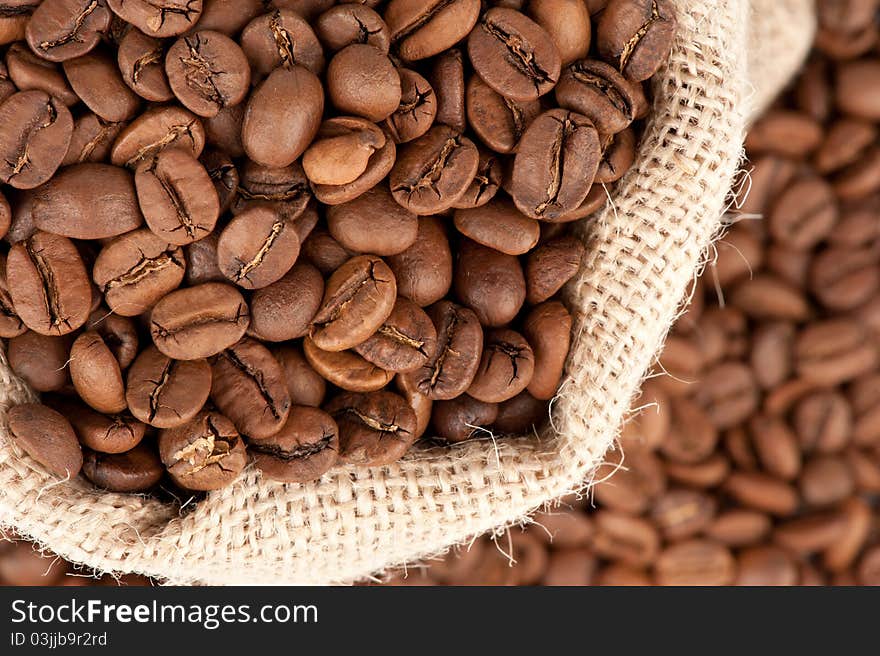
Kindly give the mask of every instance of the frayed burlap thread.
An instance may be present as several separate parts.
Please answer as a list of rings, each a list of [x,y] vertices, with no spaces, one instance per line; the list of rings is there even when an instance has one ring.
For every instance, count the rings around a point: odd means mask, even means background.
[[[0,356],[0,521],[66,558],[103,572],[141,572],[175,584],[320,584],[350,582],[439,552],[472,536],[517,521],[546,502],[582,486],[612,441],[643,375],[655,356],[724,210],[730,183],[738,165],[746,118],[746,58],[748,3],[744,0],[676,0],[680,26],[670,61],[654,81],[655,106],[635,167],[620,184],[608,208],[579,230],[589,254],[579,275],[566,289],[567,301],[574,310],[574,340],[563,385],[553,405],[551,424],[541,435],[485,439],[449,448],[417,449],[396,465],[378,469],[337,467],[319,481],[304,485],[284,485],[266,481],[251,467],[233,484],[179,513],[176,507],[151,498],[96,492],[80,479],[58,484],[16,446],[5,425],[6,408],[33,396],[11,373],[4,355]]]

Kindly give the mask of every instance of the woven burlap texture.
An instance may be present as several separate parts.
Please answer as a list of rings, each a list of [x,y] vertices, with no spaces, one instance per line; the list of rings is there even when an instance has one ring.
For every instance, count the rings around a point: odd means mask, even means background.
[[[750,88],[746,80],[749,4],[746,0],[675,0],[680,24],[670,61],[654,80],[655,107],[637,161],[597,220],[579,227],[589,253],[578,277],[566,289],[567,302],[574,312],[574,339],[566,377],[552,411],[552,426],[539,435],[470,442],[451,448],[418,449],[396,465],[378,469],[338,467],[317,482],[305,485],[282,485],[266,481],[251,467],[230,487],[210,494],[186,514],[153,498],[95,492],[84,480],[57,482],[15,445],[6,427],[6,409],[33,396],[0,358],[0,522],[71,561],[109,572],[140,572],[176,584],[315,584],[347,582],[439,552],[474,535],[517,521],[544,503],[581,486],[613,440],[645,371],[650,366],[725,210],[729,186],[740,159]],[[754,16],[758,22],[775,21],[778,36],[786,31],[788,12],[802,11],[797,2],[758,1]],[[784,69],[791,49],[781,48],[775,62]]]

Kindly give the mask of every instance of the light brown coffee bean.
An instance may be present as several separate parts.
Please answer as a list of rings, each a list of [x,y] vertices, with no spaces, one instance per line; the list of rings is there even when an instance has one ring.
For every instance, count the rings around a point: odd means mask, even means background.
[[[637,567],[648,565],[656,558],[660,547],[660,536],[652,523],[644,519],[603,509],[595,514],[595,534],[592,542],[593,550],[601,557]]]
[[[250,331],[261,340],[279,342],[299,338],[307,335],[313,319],[319,308],[324,290],[324,282],[319,271],[309,263],[299,261],[280,280],[255,291],[251,298],[251,318]]]
[[[854,480],[851,470],[844,459],[831,456],[816,456],[806,461],[798,481],[801,493],[806,503],[811,506],[816,507],[828,506],[842,500],[852,494],[854,490]]]
[[[657,584],[667,586],[700,585],[727,585],[733,582],[736,569],[735,560],[727,548],[707,540],[694,539],[676,543],[664,549],[657,558],[654,571]]]
[[[424,217],[419,219],[416,240],[410,247],[398,254],[388,257],[387,264],[395,275],[399,295],[408,298],[424,308],[442,299],[451,288],[453,273],[453,261],[449,241],[442,221],[436,217]]]
[[[784,480],[792,480],[799,474],[801,466],[801,455],[797,438],[790,428],[781,418],[762,415],[755,415],[749,423],[749,428],[755,450],[763,468],[767,472]]]
[[[779,516],[786,516],[791,514],[797,509],[799,501],[797,493],[793,487],[773,477],[763,474],[739,471],[735,471],[729,476],[724,485],[725,491],[741,504],[747,507]]]
[[[288,345],[283,345],[273,349],[273,354],[280,364],[283,370],[292,405],[297,405],[317,407],[321,405],[326,395],[326,381],[309,364],[304,356],[301,348]]]
[[[666,489],[666,477],[661,463],[658,457],[649,451],[631,449],[622,460],[620,452],[606,454],[606,462],[597,468],[595,479],[597,483],[594,488],[595,497],[599,503],[608,508],[633,515],[641,514],[649,508],[652,501]]]
[[[533,308],[526,317],[523,324],[523,333],[534,354],[534,373],[527,387],[530,394],[539,400],[550,400],[555,394],[562,380],[564,368],[571,341],[572,318],[563,304],[557,301],[548,301]]]
[[[15,443],[56,477],[71,479],[78,474],[82,466],[82,451],[72,427],[63,415],[43,405],[34,403],[15,406],[8,411],[9,428]]]
[[[419,228],[419,219],[415,214],[396,202],[391,193],[385,186],[376,186],[348,202],[328,207],[326,213],[327,225],[331,235],[345,248],[356,253],[368,253],[384,257],[400,254],[413,245],[417,239]]]
[[[707,493],[684,489],[674,489],[668,491],[654,501],[650,513],[651,519],[667,540],[678,540],[693,536],[705,530],[711,523],[715,515],[717,505],[715,499]]]
[[[311,367],[331,384],[350,392],[372,392],[384,388],[394,377],[395,373],[381,368],[368,361],[353,351],[329,351],[319,348],[312,339],[307,337],[303,342],[303,349],[306,359]]]
[[[396,301],[391,313],[374,335],[354,348],[355,352],[369,362],[389,372],[409,372],[424,366],[435,353],[437,346],[437,333],[429,316],[415,303],[405,298],[399,297]]]
[[[72,382],[81,399],[97,411],[107,414],[119,413],[126,409],[125,388],[119,363],[102,338],[96,331],[88,331],[79,336],[71,347],[69,368]]]
[[[515,256],[502,253],[468,240],[464,240],[459,245],[458,262],[455,270],[454,287],[456,293],[463,303],[474,311],[482,324],[488,327],[497,327],[509,323],[518,313],[524,304],[526,293],[526,285],[521,265]]]
[[[661,446],[661,452],[672,460],[687,464],[693,464],[702,460],[711,454],[714,449],[718,439],[718,432],[709,415],[702,410],[699,405],[685,398],[673,398],[670,405],[672,419],[667,437]]]
[[[856,323],[841,319],[836,319],[814,323],[802,330],[798,336],[795,346],[796,369],[799,375],[810,381],[823,385],[836,385],[856,377],[873,369],[879,360],[876,346],[872,343],[864,327]]]
[[[771,529],[771,520],[765,513],[741,508],[734,508],[719,514],[705,530],[707,537],[732,548],[756,544],[763,540],[769,533]]]
[[[111,153],[112,164],[133,169],[145,160],[150,159],[163,150],[179,148],[197,158],[202,152],[205,142],[205,130],[200,120],[192,112],[173,105],[166,105],[147,110],[127,126],[115,140]]]

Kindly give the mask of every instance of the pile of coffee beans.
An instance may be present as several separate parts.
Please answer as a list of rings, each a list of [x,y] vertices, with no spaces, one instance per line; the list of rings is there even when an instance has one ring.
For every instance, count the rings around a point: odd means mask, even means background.
[[[569,500],[557,511],[536,516],[537,526],[510,534],[516,567],[507,567],[511,547],[503,536],[494,545],[485,539],[423,572],[412,572],[405,582],[544,584],[880,585],[880,54],[880,1],[818,2],[820,27],[812,57],[788,94],[753,127],[746,143],[753,170],[743,186],[751,192],[738,206],[738,221],[717,246],[717,259],[696,287],[692,306],[669,336],[656,377],[647,381],[637,405],[645,407],[621,434],[621,447],[598,472],[590,498]]]
[[[250,461],[268,478],[285,482],[314,481],[338,461],[375,467],[394,462],[423,434],[457,443],[482,430],[519,434],[545,418],[568,352],[571,317],[557,293],[578,270],[584,248],[567,227],[603,206],[611,185],[631,167],[648,107],[648,81],[669,55],[676,23],[667,0],[386,0],[337,5],[333,0],[5,0],[0,7],[0,230],[6,239],[0,270],[0,330],[12,369],[42,395],[42,403],[14,407],[7,417],[16,443],[59,478],[81,473],[101,489],[130,492],[154,490],[167,474],[177,487],[202,492],[228,485]]]

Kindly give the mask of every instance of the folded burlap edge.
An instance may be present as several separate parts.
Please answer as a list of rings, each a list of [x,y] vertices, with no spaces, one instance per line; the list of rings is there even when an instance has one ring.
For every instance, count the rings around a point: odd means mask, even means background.
[[[579,226],[589,252],[580,275],[566,289],[567,302],[574,310],[574,339],[564,382],[553,405],[551,424],[541,435],[482,440],[447,449],[416,450],[400,463],[380,469],[339,467],[313,484],[288,486],[265,481],[250,468],[232,485],[182,512],[148,497],[99,493],[80,480],[57,482],[13,444],[5,424],[6,408],[33,396],[11,371],[0,351],[0,522],[69,560],[103,572],[139,572],[175,584],[320,584],[348,582],[440,552],[475,535],[517,522],[550,500],[580,489],[613,440],[640,382],[665,337],[683,295],[717,230],[740,158],[750,93],[746,79],[749,7],[747,0],[673,0],[679,14],[679,30],[670,60],[654,81],[655,111],[647,127],[637,162],[615,191],[613,200],[594,222]],[[793,70],[798,60],[793,43],[809,42],[810,34],[788,34],[793,17],[808,14],[808,0],[754,0],[752,33],[776,34],[764,42],[779,69]]]

